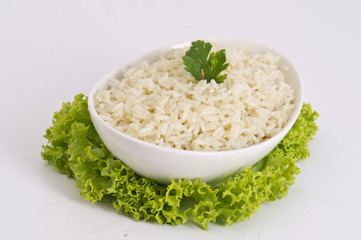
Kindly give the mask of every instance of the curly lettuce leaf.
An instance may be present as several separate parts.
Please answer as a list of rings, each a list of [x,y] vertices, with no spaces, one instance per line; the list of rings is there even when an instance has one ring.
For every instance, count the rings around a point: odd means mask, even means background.
[[[55,167],[58,171],[76,179],[76,185],[80,190],[80,195],[90,201],[111,201],[115,209],[129,216],[133,217],[138,221],[142,220],[174,225],[186,223],[190,221],[195,223],[207,230],[210,222],[228,225],[246,220],[259,209],[262,203],[277,200],[287,195],[289,187],[294,183],[296,175],[300,172],[296,162],[309,156],[308,144],[318,129],[315,123],[318,116],[317,112],[313,111],[310,104],[304,104],[300,115],[291,130],[275,149],[263,159],[251,167],[245,169],[239,174],[230,177],[215,187],[200,180],[174,179],[166,186],[157,184],[152,180],[138,176],[134,171],[110,153],[105,146],[96,132],[87,109],[87,98],[83,94],[75,95],[74,102],[64,103],[60,111],[54,114],[53,125],[47,129],[44,137],[48,140],[48,144],[43,146],[42,157]]]

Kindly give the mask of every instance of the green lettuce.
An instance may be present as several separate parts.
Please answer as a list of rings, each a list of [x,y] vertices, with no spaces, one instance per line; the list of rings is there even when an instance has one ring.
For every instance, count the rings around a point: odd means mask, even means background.
[[[221,183],[215,186],[205,183],[200,180],[174,179],[167,185],[160,185],[150,179],[138,176],[135,172],[120,160],[115,158],[107,149],[96,132],[87,109],[87,97],[82,94],[77,94],[72,102],[63,103],[61,110],[56,112],[53,117],[52,126],[47,129],[44,136],[48,141],[47,145],[42,146],[41,157],[60,172],[74,178],[79,189],[82,197],[93,202],[102,201],[111,202],[116,210],[134,218],[138,221],[142,220],[174,225],[194,222],[206,230],[210,222],[227,225],[246,220],[260,208],[261,203],[277,200],[286,195],[290,186],[294,183],[296,175],[300,172],[296,162],[309,156],[308,143],[313,137],[317,130],[315,122],[318,116],[317,112],[313,111],[310,104],[304,104],[301,112],[296,122],[290,131],[272,152],[253,166],[245,169],[239,174],[229,177]]]

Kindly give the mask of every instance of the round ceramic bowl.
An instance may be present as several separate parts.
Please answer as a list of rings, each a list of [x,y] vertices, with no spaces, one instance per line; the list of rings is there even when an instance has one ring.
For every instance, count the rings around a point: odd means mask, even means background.
[[[98,91],[107,88],[107,81],[111,78],[121,78],[124,72],[129,68],[135,66],[143,60],[154,61],[158,56],[163,55],[175,48],[182,48],[191,44],[191,42],[184,43],[158,49],[144,55],[135,60],[108,73],[95,84],[90,93],[88,100],[88,107],[94,125],[99,135],[110,152],[133,169],[138,174],[145,177],[150,178],[160,183],[168,183],[169,179],[182,178],[192,179],[199,178],[206,182],[215,183],[223,179],[229,175],[237,172],[244,168],[254,164],[265,156],[284,138],[295,122],[301,110],[303,102],[303,89],[301,79],[296,69],[288,59],[276,50],[260,44],[252,42],[231,39],[205,39],[223,48],[236,47],[245,49],[250,52],[254,52],[263,53],[267,52],[281,56],[280,64],[289,67],[286,76],[286,80],[294,90],[296,98],[294,103],[295,107],[289,119],[284,128],[273,137],[258,144],[249,147],[236,150],[222,151],[195,151],[174,149],[160,146],[140,140],[127,135],[115,129],[102,120],[95,110],[94,101],[94,97]]]

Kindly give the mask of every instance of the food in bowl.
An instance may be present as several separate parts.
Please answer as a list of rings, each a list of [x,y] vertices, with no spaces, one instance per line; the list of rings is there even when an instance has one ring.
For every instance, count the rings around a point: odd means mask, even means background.
[[[294,99],[289,102],[294,105],[283,127],[271,137],[258,140],[256,136],[254,140],[260,142],[243,148],[238,142],[238,148],[227,150],[215,150],[217,144],[213,144],[214,140],[223,143],[216,138],[217,128],[213,126],[215,135],[208,138],[208,147],[203,143],[198,145],[204,150],[193,150],[188,146],[180,144],[178,140],[186,134],[171,137],[175,139],[180,148],[159,145],[136,138],[113,127],[100,116],[96,109],[98,93],[109,90],[109,79],[122,79],[126,76],[126,72],[134,67],[133,71],[146,60],[150,65],[158,59],[181,49],[186,52],[182,58],[184,65],[180,64],[181,76],[188,74],[184,70],[188,71],[194,78],[189,77],[189,82],[185,85],[208,88],[202,95],[195,95],[190,92],[185,94],[185,101],[191,101],[193,96],[200,98],[199,103],[208,104],[206,100],[214,103],[204,110],[198,112],[194,120],[200,118],[209,122],[207,127],[199,126],[198,134],[195,138],[195,143],[203,132],[211,131],[212,121],[216,123],[217,119],[208,118],[214,115],[213,110],[222,110],[215,107],[222,107],[213,104],[224,102],[224,96],[232,92],[228,90],[219,95],[216,91],[222,91],[222,85],[227,86],[235,73],[228,72],[227,65],[236,64],[230,59],[226,64],[226,51],[222,49],[216,52],[207,52],[202,49],[194,49],[195,44],[185,43],[169,47],[165,47],[152,51],[125,65],[117,68],[105,75],[95,84],[90,92],[88,100],[88,109],[95,128],[105,145],[113,155],[120,159],[141,176],[149,178],[161,183],[169,183],[171,179],[177,179],[181,178],[192,179],[198,178],[210,183],[215,183],[220,181],[231,174],[238,173],[243,169],[254,164],[268,154],[285,136],[295,122],[302,108],[303,96],[303,91],[301,79],[292,63],[275,50],[256,43],[237,40],[218,39],[210,41],[218,48],[230,49],[234,48],[245,49],[250,54],[260,54],[269,53],[274,56],[279,56],[279,68],[294,94]],[[246,109],[253,118],[262,115],[262,111],[255,112],[254,106],[249,105]],[[229,111],[233,110],[233,102],[239,102],[241,96],[239,92],[237,97],[233,98],[228,106],[222,106]],[[240,133],[245,129],[230,129],[229,134]],[[180,79],[180,83],[174,80],[173,84],[179,88],[183,86]],[[174,103],[171,107],[178,111],[180,103]],[[137,134],[147,132],[146,127],[138,130]],[[147,93],[142,97],[137,98],[140,102],[147,98]],[[175,98],[180,98],[181,94],[173,91]],[[234,117],[240,116],[240,110],[236,109]],[[136,124],[144,120],[141,115],[139,120],[134,119]],[[254,82],[255,92],[259,92],[259,87]],[[170,80],[163,83],[169,85],[169,91],[172,84]],[[226,122],[223,118],[218,124],[222,125]],[[135,108],[144,109],[138,103]],[[206,93],[210,96],[212,100],[205,98]],[[223,127],[225,132],[231,125]],[[201,107],[194,104],[193,108],[197,109]],[[162,134],[158,129],[153,133]],[[138,91],[135,88],[126,92]],[[218,134],[221,139],[225,134]],[[249,129],[258,128],[252,125]],[[114,94],[108,94],[109,99]],[[164,118],[172,118],[172,116],[165,116]],[[202,55],[198,60],[197,54]],[[177,125],[172,127],[186,127]],[[168,99],[165,105],[172,100]],[[223,147],[219,143],[218,148]],[[165,93],[168,89],[163,89]],[[224,117],[229,117],[225,113]],[[213,80],[217,80],[217,84]]]
[[[161,146],[178,149],[200,151],[224,151],[245,148],[262,142],[274,136],[284,127],[295,107],[295,92],[287,82],[285,75],[288,68],[280,63],[280,56],[270,53],[253,53],[241,48],[226,48],[225,52],[229,66],[222,73],[228,75],[224,82],[218,83],[214,80],[209,81],[205,80],[197,81],[185,68],[182,58],[186,53],[190,46],[174,49],[168,53],[159,57],[153,62],[143,61],[138,65],[127,70],[121,78],[110,78],[107,84],[107,88],[97,92],[94,98],[95,108],[100,117],[112,127],[132,137]],[[216,50],[221,49],[213,44]]]

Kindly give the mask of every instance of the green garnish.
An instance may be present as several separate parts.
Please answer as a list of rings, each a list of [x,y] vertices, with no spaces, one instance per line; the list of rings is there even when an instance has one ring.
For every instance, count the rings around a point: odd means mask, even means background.
[[[168,186],[160,185],[150,179],[137,176],[135,172],[122,162],[114,157],[107,149],[96,132],[87,109],[87,98],[80,94],[75,97],[73,102],[64,103],[60,111],[54,114],[52,126],[46,130],[44,137],[48,139],[48,144],[43,146],[42,157],[55,167],[58,171],[76,179],[76,187],[80,188],[80,195],[93,202],[102,201],[107,201],[113,204],[114,208],[138,220],[150,221],[162,224],[183,224],[189,221],[199,224],[203,229],[207,229],[210,222],[227,225],[246,220],[260,208],[261,203],[277,200],[287,195],[289,187],[294,183],[296,175],[300,172],[296,162],[309,156],[308,143],[313,137],[317,130],[315,122],[318,116],[317,112],[313,111],[310,104],[304,104],[301,112],[296,122],[290,131],[277,147],[263,159],[251,167],[246,168],[239,174],[230,177],[218,185],[213,186],[198,179],[194,180],[181,179],[173,180]]]
[[[183,57],[183,62],[185,66],[185,70],[191,73],[193,77],[197,80],[202,80],[206,79],[208,83],[213,79],[218,83],[222,83],[227,76],[227,74],[219,75],[221,72],[227,68],[229,64],[226,61],[225,49],[210,53],[212,46],[210,43],[199,40],[191,43],[193,44]]]

